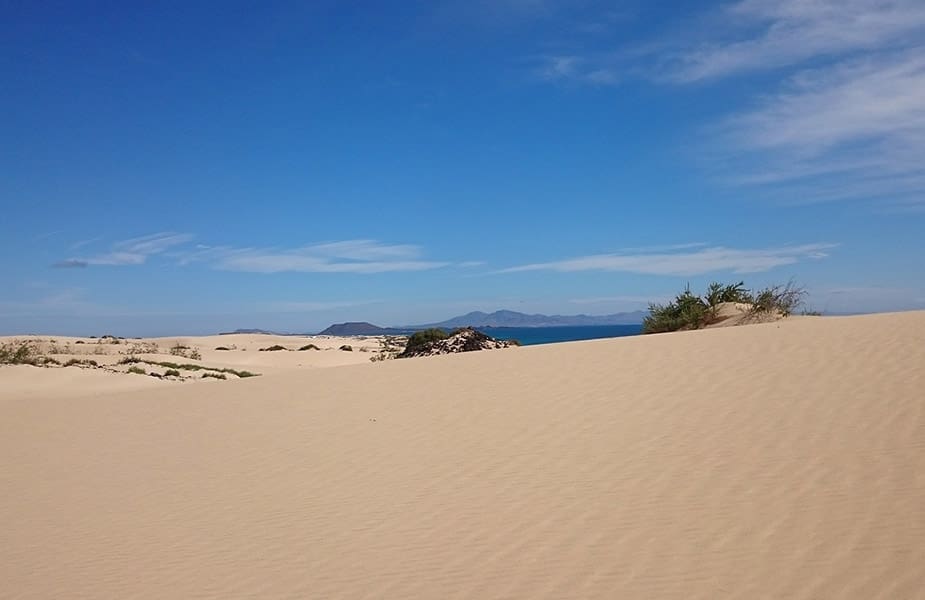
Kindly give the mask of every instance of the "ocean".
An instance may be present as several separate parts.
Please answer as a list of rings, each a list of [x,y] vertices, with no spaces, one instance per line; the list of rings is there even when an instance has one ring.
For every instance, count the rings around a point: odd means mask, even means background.
[[[492,327],[476,328],[488,335],[497,339],[506,340],[515,339],[523,345],[533,345],[572,341],[631,336],[641,334],[642,324],[634,324],[632,325],[589,326],[524,327]]]

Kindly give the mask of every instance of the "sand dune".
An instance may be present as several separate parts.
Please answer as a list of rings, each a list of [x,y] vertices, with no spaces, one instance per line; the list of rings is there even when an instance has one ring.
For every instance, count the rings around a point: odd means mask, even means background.
[[[0,596],[16,598],[915,598],[925,593],[925,312],[844,318],[806,318],[753,326],[554,345],[320,369],[281,369],[256,378],[199,385],[161,385],[74,398],[67,387],[25,397],[0,390],[0,525]],[[25,371],[0,368],[0,385]]]

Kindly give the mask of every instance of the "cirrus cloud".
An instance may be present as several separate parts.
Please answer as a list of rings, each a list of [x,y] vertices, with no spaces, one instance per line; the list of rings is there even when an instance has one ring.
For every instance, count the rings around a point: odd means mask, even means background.
[[[670,252],[628,253],[599,254],[541,263],[536,263],[512,267],[498,271],[504,273],[535,271],[573,272],[586,271],[610,271],[669,276],[693,276],[716,272],[729,272],[740,274],[761,272],[811,259],[827,258],[829,251],[838,245],[827,243],[814,243],[805,245],[758,249],[740,249],[721,247],[708,247],[695,250]]]

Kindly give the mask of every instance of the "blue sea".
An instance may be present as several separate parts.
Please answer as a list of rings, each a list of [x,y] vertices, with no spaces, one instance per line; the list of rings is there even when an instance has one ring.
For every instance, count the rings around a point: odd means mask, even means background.
[[[635,324],[631,325],[589,326],[524,327],[493,327],[477,328],[481,331],[494,338],[504,340],[516,340],[523,345],[533,345],[573,341],[620,337],[637,335],[641,334],[642,324]]]

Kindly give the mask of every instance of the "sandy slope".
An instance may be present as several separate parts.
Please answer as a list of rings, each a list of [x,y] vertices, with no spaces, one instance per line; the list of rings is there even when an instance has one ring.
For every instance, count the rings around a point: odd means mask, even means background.
[[[0,373],[1,393],[9,398],[34,396],[38,393],[47,394],[59,390],[73,397],[100,394],[115,390],[147,389],[153,385],[170,386],[193,383],[214,384],[216,379],[201,379],[202,371],[180,370],[182,378],[160,380],[128,373],[130,365],[118,363],[129,356],[155,362],[190,363],[204,367],[227,368],[264,375],[314,368],[366,363],[380,350],[380,337],[290,336],[234,334],[210,336],[132,339],[118,338],[108,339],[55,336],[14,336],[0,337],[0,344],[32,343],[44,355],[64,364],[70,359],[93,360],[101,368],[50,368],[18,367]],[[137,365],[150,373],[164,374],[167,367],[141,363]],[[170,354],[170,349],[178,345],[186,348],[180,356]],[[286,351],[260,351],[271,346],[283,346]],[[319,349],[298,351],[307,344],[313,344]],[[196,351],[200,358],[191,360],[191,351]],[[343,345],[351,346],[352,351],[340,350]],[[227,377],[236,378],[230,372]]]
[[[848,318],[812,318],[745,327],[556,345],[277,374],[210,385],[178,385],[74,399],[58,393],[24,400],[0,394],[0,527],[0,596],[20,598],[864,598],[916,598],[925,591],[925,312]]]

